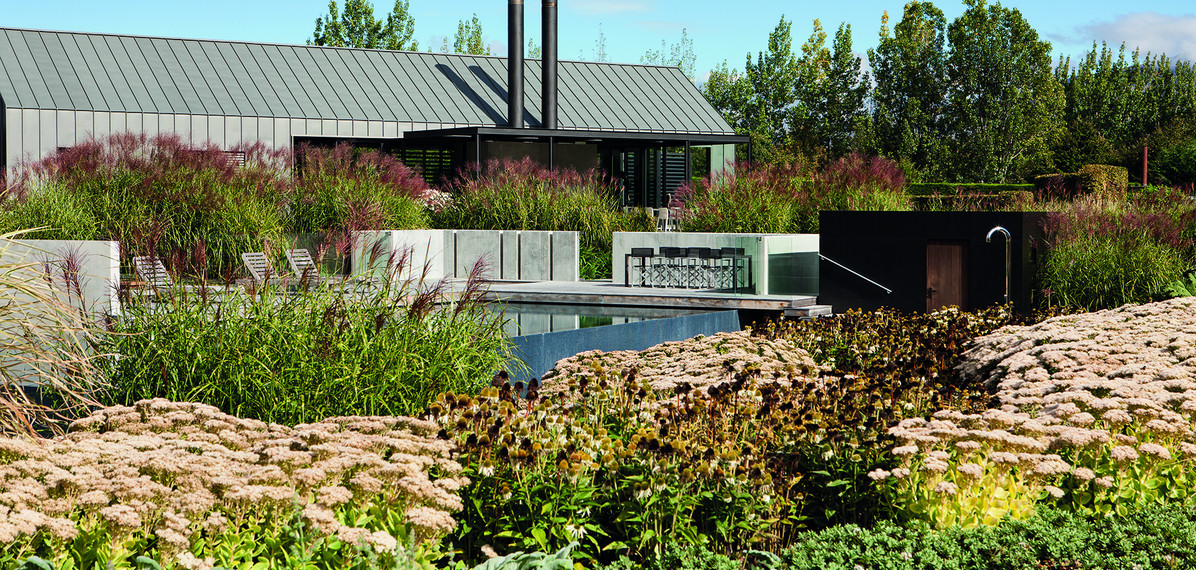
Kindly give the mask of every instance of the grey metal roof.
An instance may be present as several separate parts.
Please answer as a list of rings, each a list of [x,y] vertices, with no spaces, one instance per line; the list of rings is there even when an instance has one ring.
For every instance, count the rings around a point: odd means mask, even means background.
[[[7,108],[386,121],[506,127],[507,59],[499,57],[148,37],[0,28],[0,99]],[[676,67],[561,61],[558,68],[559,128],[569,129],[733,134],[733,130]],[[540,114],[540,61],[527,59],[525,71],[526,124],[538,127]]]

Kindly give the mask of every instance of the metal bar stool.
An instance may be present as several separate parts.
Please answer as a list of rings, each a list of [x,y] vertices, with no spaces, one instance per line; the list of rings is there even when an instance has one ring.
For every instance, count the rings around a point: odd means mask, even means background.
[[[659,256],[654,258],[654,267],[658,269],[654,272],[654,276],[658,277],[656,284],[662,287],[683,287],[686,259],[688,253],[687,248],[673,247],[661,247]]]
[[[722,289],[729,289],[737,291],[740,283],[739,274],[740,270],[743,269],[745,264],[750,264],[750,258],[745,255],[745,248],[727,247],[723,247],[720,251],[723,260],[725,260],[721,265],[721,270],[718,277],[716,287]],[[750,279],[750,265],[746,267],[748,274]]]
[[[632,269],[637,270],[637,282],[638,286],[648,286],[651,282],[651,270],[652,260],[654,256],[654,249],[650,248],[631,248],[630,253],[625,254],[625,286],[629,286],[633,280],[631,276]]]

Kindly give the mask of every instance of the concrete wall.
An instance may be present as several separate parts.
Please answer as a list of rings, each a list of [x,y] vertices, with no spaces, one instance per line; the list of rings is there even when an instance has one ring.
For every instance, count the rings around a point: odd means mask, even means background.
[[[613,283],[625,283],[626,269],[626,256],[633,247],[649,247],[658,252],[660,247],[708,247],[712,248],[733,247],[743,248],[752,259],[752,282],[756,287],[755,293],[762,295],[817,295],[819,236],[815,234],[748,234],[669,232],[614,232],[612,254]]]
[[[546,281],[579,281],[579,238],[577,232],[508,231],[494,230],[403,230],[405,231],[361,232],[356,234],[352,267],[353,275],[373,274],[379,277],[385,266],[385,259],[390,253],[407,251],[411,261],[403,278],[414,276],[410,271],[415,268],[422,272],[425,265],[428,269],[427,278],[465,278],[479,258],[489,267],[489,278],[495,280]],[[369,254],[376,244],[381,256]]]
[[[581,329],[520,336],[512,339],[515,346],[515,353],[529,368],[526,374],[512,374],[517,379],[527,380],[531,376],[540,377],[554,366],[557,361],[588,350],[614,351],[619,350],[643,350],[664,342],[685,340],[698,335],[711,335],[720,332],[739,331],[740,327],[738,312],[733,310],[692,315]]]
[[[97,318],[106,315],[117,315],[121,313],[117,289],[120,280],[119,243],[111,241],[33,240],[21,240],[13,242],[0,252],[0,264],[33,264],[27,270],[44,276],[47,268],[52,276],[54,288],[76,308],[85,310]],[[74,272],[75,278],[67,277]]]

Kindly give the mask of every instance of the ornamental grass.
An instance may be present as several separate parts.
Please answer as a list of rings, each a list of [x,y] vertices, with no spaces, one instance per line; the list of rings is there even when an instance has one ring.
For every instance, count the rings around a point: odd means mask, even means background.
[[[131,567],[147,559],[165,568],[203,569],[261,564],[299,567],[301,558],[330,567],[363,568],[427,562],[440,556],[439,539],[456,526],[452,515],[463,507],[456,490],[469,483],[453,456],[452,443],[434,438],[437,427],[429,422],[404,417],[341,417],[290,427],[227,415],[212,406],[155,399],[106,408],[72,423],[68,434],[44,441],[18,437],[0,438],[0,565],[7,568],[35,556],[58,568]]]

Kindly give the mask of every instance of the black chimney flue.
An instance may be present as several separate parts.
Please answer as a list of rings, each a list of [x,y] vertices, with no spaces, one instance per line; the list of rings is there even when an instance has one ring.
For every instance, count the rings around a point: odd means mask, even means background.
[[[557,129],[557,2],[553,0],[544,0],[542,7],[543,40],[544,44],[542,58],[543,69],[542,108],[543,112],[542,127],[546,129]]]
[[[524,29],[524,9],[523,0],[509,0],[508,13],[508,126],[512,128],[523,128],[524,100],[524,59],[523,55]]]

